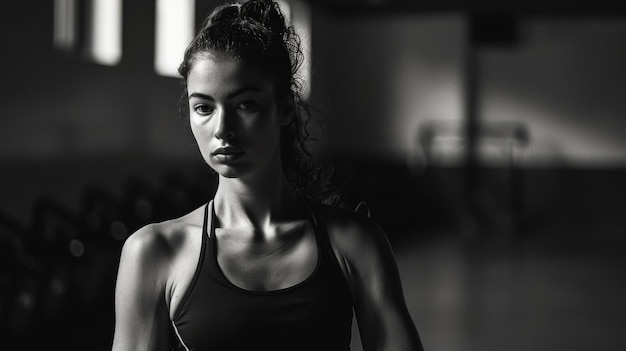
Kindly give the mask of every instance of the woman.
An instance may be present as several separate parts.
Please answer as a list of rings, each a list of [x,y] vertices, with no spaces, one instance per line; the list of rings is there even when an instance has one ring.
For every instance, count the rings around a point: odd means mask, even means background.
[[[352,316],[354,310],[365,350],[421,350],[420,341],[405,304],[396,265],[385,234],[365,216],[320,204],[311,196],[321,188],[312,186],[309,173],[303,170],[304,114],[298,103],[295,79],[300,53],[297,37],[273,1],[252,1],[219,7],[210,16],[187,50],[180,70],[186,89],[184,94],[191,128],[203,158],[218,175],[219,183],[213,200],[181,218],[146,226],[130,236],[123,247],[116,287],[116,327],[112,350],[166,350],[170,347],[182,350],[349,350]]]

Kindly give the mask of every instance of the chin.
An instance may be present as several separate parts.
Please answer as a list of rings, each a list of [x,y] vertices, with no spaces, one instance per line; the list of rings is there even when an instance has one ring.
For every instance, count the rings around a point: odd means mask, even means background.
[[[234,179],[242,177],[245,174],[243,174],[239,172],[228,171],[224,172],[218,172],[219,175],[225,178],[229,178]]]
[[[263,174],[272,169],[275,164],[273,163],[271,158],[258,160],[262,157],[254,156],[256,158],[253,162],[252,155],[245,155],[250,157],[237,160],[231,163],[224,163],[216,162],[212,158],[209,165],[216,173],[225,178],[239,178],[255,174]],[[280,167],[280,162],[275,166]]]
[[[249,173],[249,170],[245,167],[240,167],[242,166],[237,167],[230,165],[226,165],[220,164],[218,165],[210,165],[213,170],[221,176],[227,178],[238,178],[243,176]]]

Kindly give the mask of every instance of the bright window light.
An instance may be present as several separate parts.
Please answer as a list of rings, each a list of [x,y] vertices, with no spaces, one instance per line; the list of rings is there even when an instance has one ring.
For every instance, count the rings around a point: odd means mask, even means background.
[[[156,17],[155,58],[155,69],[157,73],[164,76],[179,77],[177,69],[183,58],[184,52],[187,46],[193,38],[195,25],[195,0],[157,0]]]
[[[66,50],[70,50],[74,48],[76,44],[77,33],[76,18],[76,0],[54,0],[54,21],[53,40],[55,48]]]
[[[89,52],[95,62],[102,64],[111,66],[115,65],[121,60],[122,52],[122,0],[93,0],[92,13],[92,26]]]

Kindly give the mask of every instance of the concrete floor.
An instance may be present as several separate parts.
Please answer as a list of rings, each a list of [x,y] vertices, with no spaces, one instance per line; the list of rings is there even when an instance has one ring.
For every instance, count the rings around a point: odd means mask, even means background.
[[[620,241],[594,240],[592,234],[584,239],[563,234],[537,235],[530,239],[513,241],[505,238],[492,237],[485,240],[471,239],[460,235],[443,233],[428,240],[404,240],[401,245],[394,245],[407,303],[427,351],[530,350],[541,351],[626,350],[626,259],[623,254],[624,244]],[[357,334],[353,339],[353,351],[362,350]]]

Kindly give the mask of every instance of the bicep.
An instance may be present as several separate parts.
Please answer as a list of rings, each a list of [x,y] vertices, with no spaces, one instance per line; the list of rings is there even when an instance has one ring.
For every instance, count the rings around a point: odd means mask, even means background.
[[[386,236],[376,225],[361,229],[364,233],[360,237],[356,245],[358,249],[351,258],[352,273],[351,280],[355,304],[355,311],[363,345],[365,350],[421,350],[421,342],[405,303],[400,277],[394,256]]]
[[[161,303],[164,291],[164,285],[160,277],[158,265],[154,258],[154,247],[144,241],[131,238],[125,243],[121,256],[115,292],[115,330],[113,344],[113,351],[140,350],[167,350],[169,319],[167,312]]]

